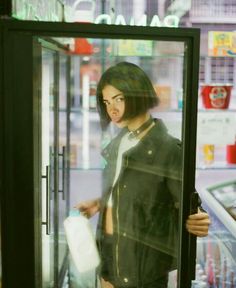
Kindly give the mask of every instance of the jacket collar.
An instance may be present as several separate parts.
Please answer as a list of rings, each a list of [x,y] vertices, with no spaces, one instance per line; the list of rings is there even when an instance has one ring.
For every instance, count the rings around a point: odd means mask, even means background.
[[[151,151],[155,151],[157,146],[159,145],[162,140],[163,136],[167,134],[167,129],[162,120],[160,119],[154,119],[155,124],[150,130],[145,137],[142,138],[138,144],[138,145],[142,145],[144,150]],[[110,158],[111,155],[116,158],[119,145],[122,138],[127,132],[127,128],[123,128],[119,133],[102,151],[102,156],[106,159]]]

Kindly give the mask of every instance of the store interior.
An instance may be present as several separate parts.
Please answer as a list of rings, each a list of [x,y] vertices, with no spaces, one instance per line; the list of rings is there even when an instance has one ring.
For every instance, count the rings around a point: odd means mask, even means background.
[[[185,28],[200,28],[200,48],[196,152],[196,163],[195,186],[202,200],[202,206],[209,214],[212,223],[207,237],[197,239],[195,287],[210,288],[236,288],[236,150],[236,4],[234,0],[216,0],[210,1],[202,0],[174,1],[170,0],[96,1],[66,0],[63,5],[63,20],[69,22],[93,22],[109,24],[136,25],[150,26],[155,21],[156,25]],[[78,38],[53,38],[48,47],[47,39],[40,39],[43,48],[41,52],[42,78],[36,84],[42,87],[42,176],[47,174],[53,152],[50,150],[54,143],[52,137],[55,127],[53,112],[56,105],[59,109],[58,120],[59,142],[58,147],[59,179],[58,185],[60,194],[59,199],[58,227],[59,231],[59,266],[63,267],[65,256],[68,252],[63,222],[68,215],[68,211],[81,201],[95,198],[101,195],[102,179],[102,169],[105,163],[100,153],[118,131],[111,124],[108,130],[102,133],[96,106],[96,86],[102,73],[110,66],[121,61],[128,61],[136,64],[143,68],[149,76],[160,99],[160,105],[152,111],[153,117],[161,118],[166,124],[170,134],[180,139],[182,138],[183,106],[188,95],[184,95],[185,48],[182,42],[126,40]],[[55,287],[49,284],[53,282],[52,241],[47,225],[42,225],[43,249],[42,253],[43,269],[43,287]],[[94,288],[95,271],[80,274],[71,259],[69,273],[65,275],[60,287],[81,288]],[[23,16],[20,1],[13,0],[12,14],[15,18],[23,20],[34,20],[33,10]],[[47,190],[45,186],[45,176],[42,180],[42,203],[47,203]],[[176,288],[176,272],[171,272],[168,288]],[[59,89],[59,103],[54,102],[55,78]],[[46,223],[48,205],[42,205],[42,217]],[[52,52],[51,48],[59,44],[68,50]],[[97,216],[91,219],[92,228],[96,230]],[[52,218],[50,230],[55,228]],[[171,15],[176,17],[165,18]]]
[[[117,15],[124,15],[124,19],[128,22],[129,15],[133,15],[135,19],[139,19],[142,15],[146,13],[150,22],[154,14],[158,14],[162,18],[168,13],[174,14],[180,17],[179,27],[193,27],[201,29],[201,38],[199,72],[198,126],[196,157],[196,189],[202,198],[203,206],[210,214],[212,223],[209,233],[209,237],[198,239],[196,267],[196,278],[203,287],[236,287],[236,277],[235,273],[236,267],[235,259],[236,247],[235,202],[236,191],[235,180],[235,171],[236,167],[235,158],[229,150],[235,147],[236,124],[235,120],[236,104],[236,62],[235,58],[236,48],[235,24],[236,4],[232,1],[196,1],[179,1],[179,7],[176,1],[158,1],[157,5],[155,1],[135,1],[131,4],[126,2],[104,1],[103,12],[113,16],[113,22]],[[158,74],[163,72],[163,79],[158,79],[159,89],[159,95],[172,112],[167,116],[176,119],[180,108],[181,88],[175,82],[172,88],[173,79],[178,73],[174,73],[166,77],[165,73],[168,69],[165,65],[161,66],[159,62]],[[219,92],[222,86],[230,93],[229,103],[224,106],[213,106],[205,101],[205,88],[212,85]],[[72,187],[71,202],[76,203],[84,198],[84,194],[78,192],[79,179],[83,178],[87,192],[91,190],[91,183],[86,181],[82,173],[81,177],[76,169],[71,171]],[[232,37],[230,41],[231,49],[227,49],[227,36]],[[93,170],[89,173],[95,177],[97,172]],[[169,69],[176,71],[176,65]],[[91,142],[91,154],[92,146],[97,144]],[[95,158],[91,155],[91,162]],[[82,5],[81,10],[87,7]],[[212,188],[215,192],[210,192]]]

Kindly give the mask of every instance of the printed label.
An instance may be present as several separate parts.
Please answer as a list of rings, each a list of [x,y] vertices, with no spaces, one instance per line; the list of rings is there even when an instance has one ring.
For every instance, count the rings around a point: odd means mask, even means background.
[[[209,95],[211,100],[211,103],[214,108],[222,108],[224,106],[227,94],[227,92],[225,88],[223,87],[213,87]]]

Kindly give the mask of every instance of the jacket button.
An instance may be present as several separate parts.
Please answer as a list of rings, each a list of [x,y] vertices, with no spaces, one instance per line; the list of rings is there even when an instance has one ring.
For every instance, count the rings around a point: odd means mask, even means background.
[[[125,283],[128,283],[128,278],[125,278],[123,279]]]
[[[149,150],[148,153],[150,155],[153,153],[152,150]]]
[[[125,189],[127,187],[124,183],[123,188]]]
[[[124,237],[126,237],[126,233],[124,231],[123,236]]]

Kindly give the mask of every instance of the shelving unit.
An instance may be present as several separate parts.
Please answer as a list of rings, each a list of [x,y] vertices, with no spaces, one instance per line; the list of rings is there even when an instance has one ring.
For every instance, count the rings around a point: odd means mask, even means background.
[[[191,26],[201,28],[201,43],[200,52],[199,75],[199,102],[198,100],[199,115],[202,113],[220,113],[231,113],[236,115],[236,57],[215,57],[208,55],[208,31],[235,31],[236,3],[234,0],[215,0],[211,1],[201,0],[193,0],[191,3],[191,8],[188,15],[186,15],[186,23]],[[196,181],[198,185],[203,186],[208,185],[207,177],[212,180],[208,184],[214,184],[214,181],[228,179],[230,174],[231,180],[234,176],[236,165],[226,163],[226,146],[215,143],[215,159],[213,163],[208,165],[204,164],[201,147],[197,146],[197,165],[196,167],[198,176]],[[205,109],[202,104],[202,100],[200,94],[201,84],[217,83],[232,84],[233,88],[231,92],[231,101],[228,109],[222,110],[215,110]],[[221,176],[219,180],[219,172]]]
[[[210,1],[206,0],[193,0],[190,12],[190,21],[193,23],[219,23],[223,24],[227,23],[232,24],[230,23],[235,24],[236,6],[236,4],[234,0],[226,0],[228,1],[220,0],[214,0]]]
[[[200,83],[234,83],[235,79],[236,79],[236,61],[234,58],[230,57],[217,57],[201,56],[200,59],[199,75],[199,79]]]
[[[202,20],[199,25],[203,26],[201,37],[203,43],[201,46],[201,53],[199,67],[199,96],[198,107],[199,117],[204,114],[207,115],[224,115],[226,112],[236,116],[236,57],[224,57],[208,56],[208,31],[233,31],[233,25],[224,26],[219,23],[214,27],[208,24],[208,20],[207,17],[211,17],[211,13],[203,13],[209,9],[209,5],[214,5],[215,13],[215,17],[219,17],[223,23],[225,23],[223,18],[226,14],[229,19],[233,16],[235,17],[236,13],[236,3],[233,1],[227,1],[227,5],[224,1],[214,1],[210,2],[200,0],[202,1],[193,1],[190,16],[190,22],[197,18],[191,18],[191,16],[197,17],[201,15]],[[214,84],[229,84],[233,86],[232,88],[229,106],[227,109],[207,109],[203,106],[203,102],[201,98],[201,86],[205,84]],[[224,170],[224,171],[236,169],[236,164],[227,164],[226,159],[226,144],[234,144],[232,143],[227,143],[223,146],[222,143],[218,143],[216,138],[215,143],[209,143],[215,145],[214,160],[212,164],[204,164],[202,146],[197,146],[197,164],[196,168],[204,173],[208,173],[209,170]],[[232,6],[231,12],[228,14],[230,6]],[[201,124],[199,120],[198,124],[199,130]],[[236,128],[233,133],[236,135]],[[213,18],[210,22],[214,22]],[[236,121],[234,125],[236,127]],[[199,177],[199,181],[201,181]]]
[[[193,0],[191,9],[189,15],[189,19],[193,27],[201,27],[201,42],[199,74],[199,106],[198,115],[213,115],[214,112],[218,115],[223,115],[228,112],[236,117],[236,57],[216,57],[208,56],[208,31],[235,31],[236,3],[234,0],[226,0],[228,1],[218,0],[209,1],[201,0]],[[213,208],[211,202],[207,203],[205,199],[207,192],[207,188],[217,184],[235,180],[236,164],[228,164],[226,160],[226,145],[221,145],[214,142],[214,161],[210,164],[204,164],[203,148],[201,144],[197,146],[196,169],[196,188],[202,198],[203,204],[210,216],[212,223],[210,227],[209,238],[198,238],[196,270],[200,267],[202,273],[205,277],[205,287],[211,287],[214,285],[221,287],[229,285],[236,287],[235,277],[229,278],[230,273],[230,269],[236,270],[230,266],[232,262],[230,259],[235,257],[235,248],[230,249],[230,253],[225,254],[223,250],[216,250],[220,247],[223,248],[228,245],[235,247],[235,238],[231,236],[231,231],[227,230],[221,223],[220,209]],[[200,86],[204,83],[217,83],[232,84],[231,99],[228,109],[214,110],[204,108],[200,94]],[[227,268],[216,270],[216,264],[223,267],[227,261]],[[235,221],[228,219],[229,223],[233,225]],[[198,273],[196,273],[196,278],[200,279]],[[210,264],[213,269],[209,272]],[[236,136],[236,125],[234,125],[235,129]],[[226,209],[223,213],[227,214]],[[220,234],[219,238],[215,237]],[[209,263],[206,267],[205,263]]]

